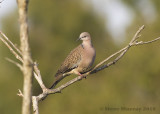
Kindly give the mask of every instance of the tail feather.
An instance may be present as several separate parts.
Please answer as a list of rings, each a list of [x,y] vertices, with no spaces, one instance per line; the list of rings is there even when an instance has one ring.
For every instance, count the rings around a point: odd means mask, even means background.
[[[52,85],[49,89],[51,89],[55,88],[56,85],[64,78],[63,75],[64,74],[59,74],[60,75],[56,76],[56,79]]]

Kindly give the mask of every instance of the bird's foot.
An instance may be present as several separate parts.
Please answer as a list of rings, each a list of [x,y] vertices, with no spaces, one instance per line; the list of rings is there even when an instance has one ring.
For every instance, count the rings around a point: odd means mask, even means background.
[[[78,72],[79,77],[80,76],[84,76],[82,74]]]
[[[73,72],[79,76],[81,76],[81,79],[85,78],[86,80],[86,75],[83,75],[79,72]]]

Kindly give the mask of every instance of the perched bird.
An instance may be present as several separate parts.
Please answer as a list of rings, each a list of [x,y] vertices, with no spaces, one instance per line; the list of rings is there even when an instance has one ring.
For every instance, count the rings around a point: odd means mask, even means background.
[[[76,40],[82,40],[82,42],[79,46],[72,50],[61,65],[56,74],[55,75],[56,79],[52,86],[51,85],[50,89],[55,87],[59,81],[61,81],[64,77],[63,75],[67,73],[70,74],[75,74],[81,76],[83,75],[80,73],[83,73],[87,71],[88,70],[90,69],[93,64],[95,59],[96,53],[96,52],[93,46],[91,41],[91,37],[89,33],[88,32],[84,32],[82,33],[81,33],[79,38]]]

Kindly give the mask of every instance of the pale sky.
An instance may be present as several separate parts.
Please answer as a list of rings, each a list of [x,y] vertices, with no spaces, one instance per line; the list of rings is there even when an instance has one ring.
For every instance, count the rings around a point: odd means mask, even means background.
[[[16,0],[3,0],[5,1],[1,0],[0,0],[1,4],[0,2],[0,18],[1,20],[2,16],[4,16],[11,12],[13,9],[17,7],[17,5]],[[1,1],[2,1],[2,2],[1,3]]]
[[[0,30],[1,28],[1,19],[10,13],[11,13],[11,11],[15,10],[13,9],[17,7],[17,5],[16,0],[0,0],[1,4],[0,2]],[[1,1],[2,1],[2,2],[1,3]]]

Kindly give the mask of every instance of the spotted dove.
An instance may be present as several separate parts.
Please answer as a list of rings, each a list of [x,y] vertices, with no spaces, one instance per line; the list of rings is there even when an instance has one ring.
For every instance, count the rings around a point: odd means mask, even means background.
[[[94,62],[96,54],[96,53],[91,41],[91,37],[89,33],[88,32],[84,32],[82,33],[81,33],[79,38],[78,39],[78,40],[82,40],[82,44],[81,44],[70,52],[69,54],[61,65],[56,74],[55,75],[56,79],[52,86],[51,85],[50,89],[55,87],[59,81],[61,81],[64,77],[63,75],[67,73],[70,74],[75,74],[81,76],[83,75],[81,74],[89,70]]]

